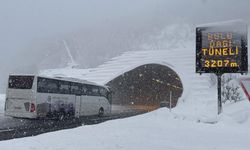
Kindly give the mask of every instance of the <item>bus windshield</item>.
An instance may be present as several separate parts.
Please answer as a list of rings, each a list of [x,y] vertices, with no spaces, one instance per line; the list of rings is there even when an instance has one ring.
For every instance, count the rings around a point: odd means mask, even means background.
[[[34,76],[9,76],[9,78],[8,87],[12,89],[31,89],[33,84]]]

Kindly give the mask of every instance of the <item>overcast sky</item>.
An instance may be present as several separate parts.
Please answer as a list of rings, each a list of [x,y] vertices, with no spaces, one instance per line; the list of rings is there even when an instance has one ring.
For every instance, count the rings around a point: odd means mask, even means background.
[[[184,20],[188,23],[194,25],[198,24],[223,20],[242,19],[249,23],[250,21],[250,1],[246,0],[0,0],[0,68],[1,74],[6,74],[16,68],[17,64],[21,66],[29,57],[36,57],[27,55],[27,50],[32,51],[30,47],[41,41],[50,39],[54,37],[62,37],[68,34],[85,30],[93,33],[99,28],[103,28],[103,30],[107,30],[111,28],[123,29],[130,28],[147,28],[145,29],[153,28],[157,26],[166,26],[178,20]],[[104,26],[110,26],[107,28]]]
[[[222,20],[234,19],[241,18],[249,21],[250,8],[249,10],[250,2],[247,0],[189,0],[187,1],[179,0],[99,0],[37,0],[0,0],[0,50],[5,53],[1,56],[1,60],[12,53],[14,54],[37,39],[53,36],[60,34],[64,34],[86,28],[90,30],[95,26],[99,26],[108,22],[116,24],[121,22],[130,26],[134,24],[142,24],[148,20],[152,20],[152,22],[165,24],[169,20],[173,21],[173,18],[177,18],[181,17],[192,23],[199,23]]]

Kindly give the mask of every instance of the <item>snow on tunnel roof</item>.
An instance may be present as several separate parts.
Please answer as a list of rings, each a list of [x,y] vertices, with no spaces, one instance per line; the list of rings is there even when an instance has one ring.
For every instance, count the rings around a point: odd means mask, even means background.
[[[175,71],[180,78],[183,85],[183,93],[180,99],[184,100],[191,96],[193,100],[200,99],[200,96],[209,99],[215,94],[211,94],[209,87],[210,86],[209,79],[209,75],[205,74],[201,76],[195,73],[195,48],[192,46],[189,47],[176,49],[162,50],[140,51],[131,51],[122,53],[121,55],[113,58],[101,65],[95,68],[87,69],[78,69],[74,68],[70,69],[69,68],[61,69],[53,69],[40,71],[40,74],[44,74],[47,76],[56,76],[60,75],[66,77],[71,77],[78,78],[104,85],[122,74],[140,66],[147,64],[156,64],[163,65]]]

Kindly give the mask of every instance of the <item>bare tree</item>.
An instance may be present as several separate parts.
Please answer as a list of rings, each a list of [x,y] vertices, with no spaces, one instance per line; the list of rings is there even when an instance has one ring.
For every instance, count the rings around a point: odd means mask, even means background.
[[[238,75],[232,74],[224,74],[222,77],[222,102],[225,103],[228,101],[230,102],[234,101],[235,102],[242,100],[242,98],[240,94],[239,87],[237,84],[233,84],[232,81],[238,77]]]

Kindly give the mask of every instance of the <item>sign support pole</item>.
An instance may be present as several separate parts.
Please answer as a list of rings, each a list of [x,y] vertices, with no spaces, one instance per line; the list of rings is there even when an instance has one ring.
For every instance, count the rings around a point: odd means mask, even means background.
[[[218,107],[218,115],[222,114],[222,91],[221,82],[222,78],[221,78],[224,73],[241,73],[243,74],[248,72],[248,37],[247,24],[243,21],[232,21],[212,24],[202,25],[196,28],[196,73],[214,73],[217,77]]]
[[[218,115],[222,113],[222,106],[221,91],[221,78],[222,74],[216,74],[217,76],[217,83],[218,81],[217,85],[218,97]]]
[[[170,101],[169,105],[170,111],[171,113],[172,105],[172,91],[170,91]]]

